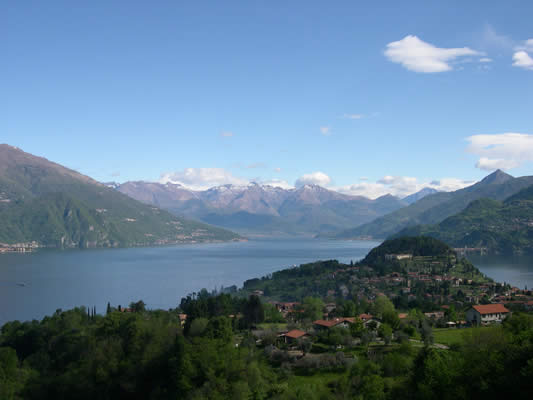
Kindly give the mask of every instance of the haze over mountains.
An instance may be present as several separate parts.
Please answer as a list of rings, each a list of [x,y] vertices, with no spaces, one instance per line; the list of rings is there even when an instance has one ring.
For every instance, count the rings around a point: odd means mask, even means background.
[[[125,183],[118,186],[117,190],[137,200],[166,209],[174,214],[198,219],[204,222],[223,227],[247,234],[304,234],[311,235],[337,231],[362,224],[408,205],[410,200],[405,201],[391,195],[385,195],[374,200],[359,196],[350,196],[326,189],[317,185],[306,185],[293,189],[287,189],[254,183],[242,186],[232,185],[217,186],[204,191],[192,191],[180,185],[169,183],[165,184],[138,181]],[[430,193],[426,191],[419,194],[420,198]]]
[[[14,147],[0,143],[0,239],[0,243],[8,244],[36,242],[39,246],[56,247],[107,247],[191,242],[217,240],[229,240],[239,238],[234,233],[218,228],[180,218],[158,208],[147,206],[86,176],[40,157],[34,156]]]
[[[453,192],[441,192],[429,195],[406,207],[395,211],[387,215],[378,218],[373,221],[337,234],[335,238],[343,239],[364,238],[385,238],[395,234],[406,228],[418,225],[428,225],[437,224],[445,219],[462,211],[473,201],[483,198],[502,201],[533,184],[533,176],[528,176],[516,178],[499,170],[497,170],[476,184]]]

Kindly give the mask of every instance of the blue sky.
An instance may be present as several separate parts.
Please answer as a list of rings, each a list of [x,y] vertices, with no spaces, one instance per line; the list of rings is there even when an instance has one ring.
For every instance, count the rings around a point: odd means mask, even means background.
[[[388,192],[403,195],[432,183],[434,187],[450,190],[479,179],[500,166],[515,176],[533,174],[533,39],[533,3],[521,1],[371,2],[336,1],[331,5],[321,1],[192,1],[94,1],[86,2],[3,2],[0,47],[1,52],[0,141],[65,165],[102,181],[171,180],[197,189],[223,183],[245,183],[252,180],[290,185],[313,182],[348,193],[376,196]]]

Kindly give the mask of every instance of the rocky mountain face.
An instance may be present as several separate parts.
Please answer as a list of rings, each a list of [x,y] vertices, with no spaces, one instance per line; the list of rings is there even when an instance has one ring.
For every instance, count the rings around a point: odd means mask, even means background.
[[[199,241],[228,240],[238,238],[237,234],[175,216],[154,206],[148,206],[86,176],[40,157],[36,157],[10,145],[0,144],[0,232],[0,244],[33,243],[38,246],[55,247],[106,247],[197,242]]]
[[[346,195],[315,185],[307,185],[294,189],[287,189],[254,183],[242,186],[232,185],[224,185],[211,188],[205,191],[191,191],[179,185],[148,182],[126,182],[118,187],[117,190],[137,200],[166,209],[175,214],[199,219],[204,222],[228,228],[249,234],[302,234],[313,235],[327,232],[338,231],[347,227],[364,223],[406,205],[402,200],[389,195],[373,200],[363,197]]]

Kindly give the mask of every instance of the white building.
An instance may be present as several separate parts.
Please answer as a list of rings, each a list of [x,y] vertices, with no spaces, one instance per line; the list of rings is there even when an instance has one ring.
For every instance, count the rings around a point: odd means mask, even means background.
[[[499,323],[503,321],[509,314],[510,316],[510,311],[501,304],[488,304],[486,305],[477,305],[468,310],[466,314],[466,318],[468,323],[474,325],[478,325],[494,323]]]

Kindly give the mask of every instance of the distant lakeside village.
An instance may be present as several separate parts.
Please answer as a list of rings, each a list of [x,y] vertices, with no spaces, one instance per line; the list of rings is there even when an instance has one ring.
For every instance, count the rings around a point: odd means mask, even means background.
[[[20,243],[12,244],[0,243],[0,254],[7,253],[23,253],[32,252],[41,247],[37,242],[30,242],[26,243]]]

